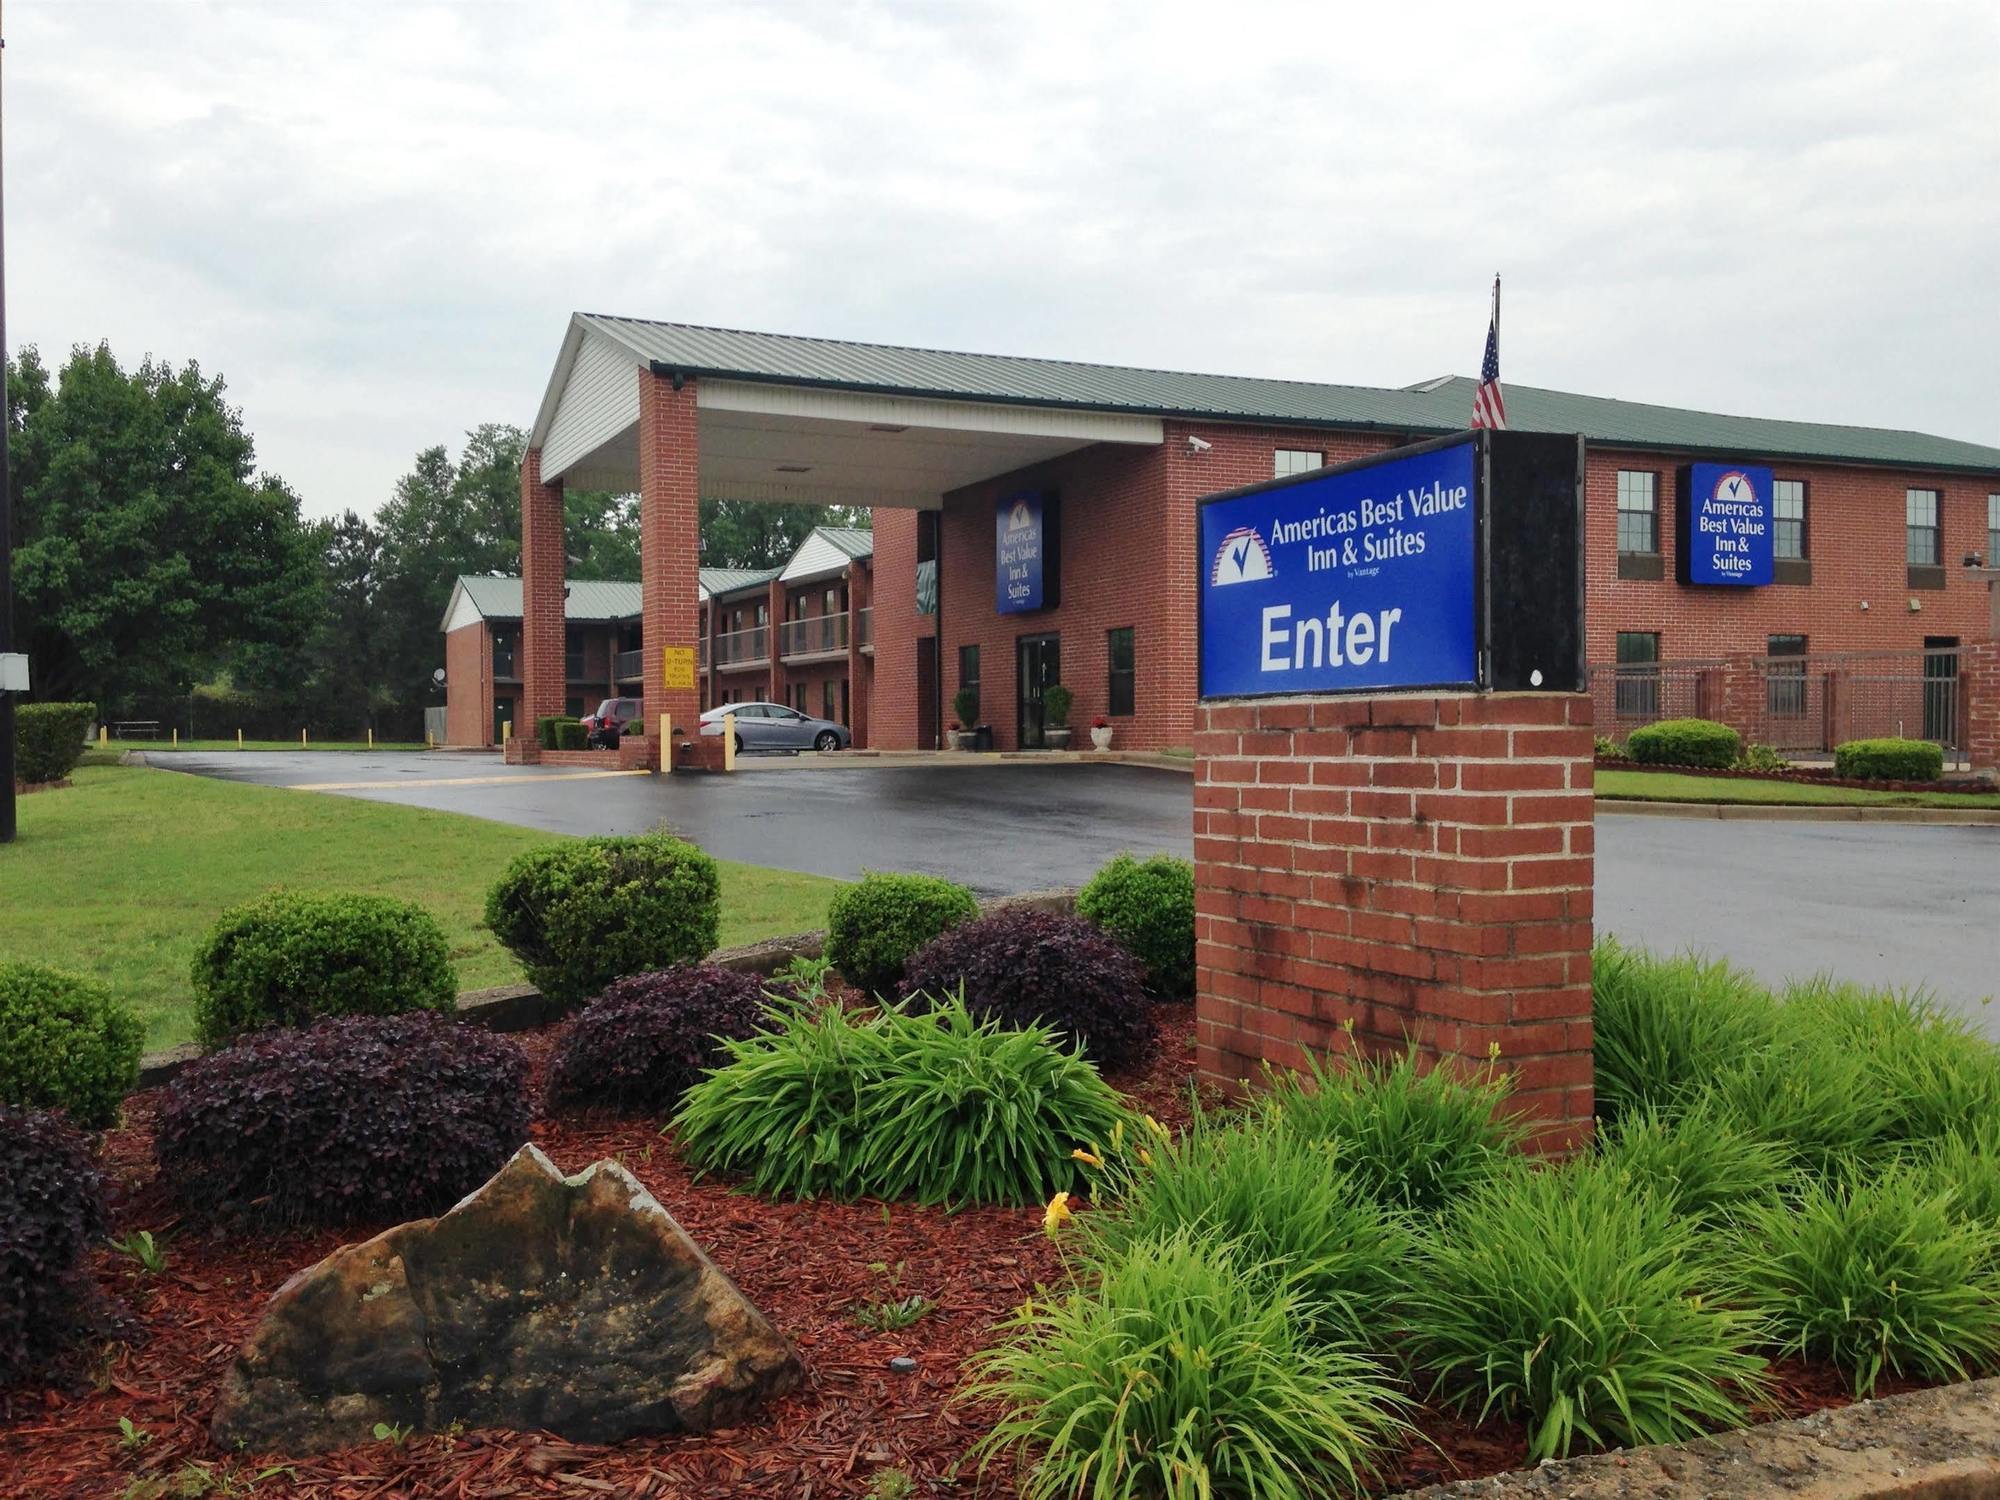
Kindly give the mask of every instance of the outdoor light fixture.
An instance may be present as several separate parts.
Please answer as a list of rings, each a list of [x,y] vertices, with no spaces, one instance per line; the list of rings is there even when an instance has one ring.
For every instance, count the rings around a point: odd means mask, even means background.
[[[1963,565],[1968,568],[1978,568],[1984,565],[1982,556],[1978,553],[1966,553],[1963,559]]]
[[[1186,439],[1189,452],[1197,454],[1210,451],[1213,445],[1208,441],[1191,434]]]

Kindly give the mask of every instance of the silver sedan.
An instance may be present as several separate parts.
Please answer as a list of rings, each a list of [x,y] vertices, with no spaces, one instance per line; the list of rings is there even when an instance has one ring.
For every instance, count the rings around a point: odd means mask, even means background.
[[[736,749],[740,752],[754,750],[815,750],[825,753],[847,748],[852,742],[848,728],[828,719],[812,717],[785,705],[763,701],[719,705],[701,714],[701,734],[720,736],[725,716],[735,715]]]

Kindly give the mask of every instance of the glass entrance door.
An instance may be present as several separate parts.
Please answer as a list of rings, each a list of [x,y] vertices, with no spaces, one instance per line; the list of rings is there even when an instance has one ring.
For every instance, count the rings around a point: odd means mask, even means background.
[[[1045,747],[1045,726],[1043,700],[1045,689],[1060,680],[1059,657],[1059,635],[1048,634],[1019,637],[1018,642],[1017,683],[1017,744],[1024,749]]]

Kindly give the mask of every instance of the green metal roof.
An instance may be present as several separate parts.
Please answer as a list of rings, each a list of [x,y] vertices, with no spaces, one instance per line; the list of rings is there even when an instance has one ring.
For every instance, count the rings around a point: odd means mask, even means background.
[[[820,526],[813,529],[851,559],[857,560],[872,557],[873,545],[872,530],[867,528],[853,528]]]
[[[928,397],[1418,435],[1461,430],[1469,418],[1473,380],[1455,376],[1407,388],[1384,388],[1187,373],[1056,360],[987,355],[741,331],[580,313],[576,320],[626,345],[642,362],[691,375]],[[1908,431],[1732,416],[1507,384],[1509,424],[1523,430],[1580,431],[1595,444],[1737,456],[1812,459],[1913,468],[2000,473],[2000,448]]]
[[[640,583],[619,581],[569,581],[565,607],[566,619],[573,622],[615,621],[638,617],[642,611]],[[519,577],[496,577],[485,575],[460,575],[456,584],[466,592],[481,615],[488,619],[519,619],[522,615],[522,583]]]
[[[769,582],[779,574],[779,568],[749,569],[701,568],[698,573],[700,586],[711,598]]]

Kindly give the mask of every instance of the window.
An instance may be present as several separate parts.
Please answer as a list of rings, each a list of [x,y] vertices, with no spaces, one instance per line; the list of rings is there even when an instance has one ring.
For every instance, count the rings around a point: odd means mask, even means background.
[[[1908,489],[1906,495],[1907,563],[1915,567],[1939,567],[1941,556],[1939,525],[1939,491],[1924,489]]]
[[[1776,480],[1773,486],[1773,550],[1775,558],[1796,560],[1806,558],[1806,487],[1804,481]]]
[[[980,686],[980,648],[976,643],[959,647],[958,668],[960,689],[969,689],[977,696]]]
[[[828,678],[823,681],[822,706],[820,717],[830,720],[835,719],[835,705],[836,685],[834,679]]]
[[[1135,632],[1133,627],[1121,627],[1107,631],[1108,676],[1107,713],[1111,716],[1131,716],[1135,711]]]
[[[1274,453],[1274,477],[1284,477],[1319,469],[1324,465],[1324,455],[1317,451],[1278,449]]]
[[[1987,498],[1987,543],[1984,561],[1988,568],[2000,568],[2000,494],[1990,494]]]
[[[582,633],[574,627],[568,627],[565,636],[565,677],[571,680],[581,679],[585,675],[584,658],[584,643]]]
[[[495,631],[493,635],[493,674],[496,679],[512,679],[518,675],[516,654],[519,632],[509,629]]]
[[[1615,710],[1619,717],[1653,719],[1659,716],[1659,637],[1658,633],[1618,632],[1616,637]]]
[[[808,689],[806,684],[802,683],[795,686],[794,695],[794,705],[797,711],[802,714],[807,712]]]
[[[1642,471],[1619,471],[1617,475],[1617,549],[1622,554],[1657,554],[1659,550],[1657,515],[1656,474]]]
[[[1767,638],[1767,708],[1772,716],[1798,717],[1806,713],[1807,697],[1806,661],[1807,638],[1803,635],[1772,635]]]

